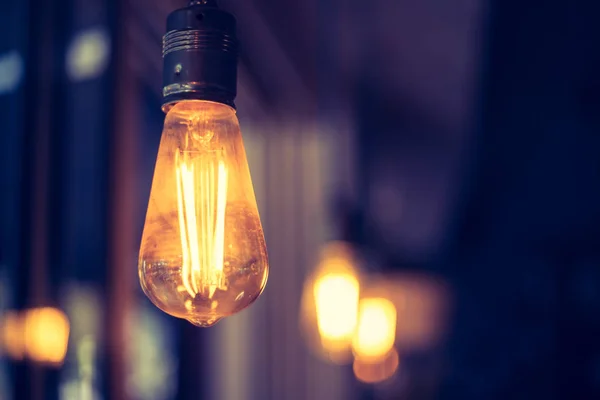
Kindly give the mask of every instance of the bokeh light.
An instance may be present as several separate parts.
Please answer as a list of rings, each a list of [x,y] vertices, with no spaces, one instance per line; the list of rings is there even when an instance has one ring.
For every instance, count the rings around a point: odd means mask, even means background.
[[[24,61],[21,55],[16,51],[12,51],[7,53],[0,55],[0,95],[12,92],[18,88],[24,74]]]
[[[23,316],[25,349],[25,355],[32,360],[40,363],[57,364],[61,364],[65,357],[67,349],[69,334],[69,322],[65,314],[61,311],[55,308],[46,307],[44,308],[36,308],[25,311]]]
[[[66,59],[67,74],[72,81],[82,81],[88,79],[93,79],[99,77],[107,68],[109,61],[111,45],[109,34],[103,27],[94,28],[78,33],[73,39],[68,48]]]
[[[1,332],[1,341],[3,353],[4,353],[9,357],[15,360],[22,360],[25,353],[25,347],[24,328],[21,316],[17,311],[6,311],[2,319]]]
[[[324,346],[334,348],[340,345],[345,346],[352,339],[357,322],[357,309],[356,305],[359,299],[359,283],[356,277],[350,274],[344,273],[339,274],[331,273],[317,279],[314,289],[314,294],[317,313],[317,320],[319,332]]]
[[[384,298],[365,298],[360,301],[358,326],[352,343],[352,347],[355,358],[375,362],[384,358],[389,352],[393,348],[396,334],[396,308],[392,302]]]
[[[399,355],[395,348],[392,348],[386,355],[386,356],[375,362],[371,362],[356,358],[353,363],[353,371],[356,378],[360,381],[366,383],[373,384],[382,382],[392,377],[399,367]]]
[[[363,291],[363,297],[384,297],[389,300],[395,305],[397,313],[396,346],[402,354],[405,351],[426,351],[436,346],[444,338],[447,331],[447,320],[453,303],[451,293],[446,284],[437,276],[430,274],[405,272],[372,277],[369,288]]]
[[[347,243],[335,241],[327,243],[322,249],[317,267],[305,284],[302,301],[301,319],[302,327],[309,345],[318,355],[327,360],[337,364],[349,363],[351,359],[351,345],[358,319],[358,308],[360,292],[360,279],[357,266],[359,263],[351,245]]]

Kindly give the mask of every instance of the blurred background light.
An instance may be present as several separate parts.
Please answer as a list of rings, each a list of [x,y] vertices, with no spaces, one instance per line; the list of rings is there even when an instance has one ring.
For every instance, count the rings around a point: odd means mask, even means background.
[[[11,297],[10,289],[6,284],[6,270],[2,264],[0,264],[0,399],[9,399],[13,397],[10,391],[10,378],[8,364],[4,358],[15,358],[6,352],[5,348],[5,316],[7,312],[11,312],[8,309],[8,302]],[[22,345],[18,346],[21,350],[17,352],[21,358],[22,356]]]
[[[359,317],[356,332],[352,344],[352,348],[356,359],[373,362],[377,362],[384,358],[393,347],[396,335],[396,308],[392,302],[384,298],[365,298],[360,300],[359,309]]]
[[[69,322],[65,314],[59,309],[48,307],[30,309],[25,311],[23,316],[25,351],[25,355],[32,360],[41,363],[61,365],[64,360],[67,350],[69,335]]]
[[[178,370],[177,361],[173,354],[172,335],[163,322],[159,311],[145,305],[136,309],[128,320],[129,344],[129,370],[126,382],[128,397],[133,400],[166,400],[173,399],[175,395],[177,374]]]
[[[335,347],[337,343],[347,342],[352,338],[357,321],[357,311],[355,306],[359,298],[359,283],[355,276],[350,274],[338,273],[330,273],[318,278],[314,286],[314,292],[317,314],[318,329],[323,343],[326,347],[330,343]]]
[[[25,354],[25,342],[24,327],[21,315],[16,311],[9,310],[11,311],[5,311],[2,320],[1,328],[2,338],[1,342],[3,353],[15,360],[22,360]]]
[[[4,54],[0,54],[0,95],[10,93],[16,90],[22,79],[24,72],[24,64],[23,59],[19,52],[13,50]]]
[[[108,65],[110,57],[111,47],[110,38],[107,31],[103,27],[98,27],[83,31],[76,34],[68,48],[66,58],[66,68],[68,77],[75,82],[97,78],[104,72]]]
[[[358,308],[360,292],[360,285],[357,264],[357,258],[350,244],[336,241],[328,243],[322,248],[319,262],[312,276],[306,281],[302,301],[301,319],[307,340],[320,355],[335,363],[344,363],[350,361],[350,349],[358,318]]]
[[[64,296],[65,310],[71,322],[71,330],[68,350],[60,386],[60,394],[61,400],[96,400],[100,398],[98,385],[100,378],[99,370],[100,346],[102,345],[101,312],[100,294],[95,286],[72,282],[64,288]]]
[[[353,368],[354,376],[360,381],[366,383],[373,384],[382,382],[394,376],[399,366],[399,356],[396,349],[392,348],[385,356],[375,361],[371,361],[358,358],[355,358],[352,368]]]
[[[452,306],[452,297],[448,287],[440,278],[432,274],[412,272],[397,272],[393,273],[387,273],[383,276],[371,276],[370,287],[366,289],[366,296],[382,295],[393,303],[397,311],[396,346],[402,351],[412,351],[429,350],[441,343],[447,331],[447,322]]]
[[[100,294],[95,286],[76,283],[72,283],[64,288],[64,294],[65,310],[71,322],[71,335],[74,343],[78,343],[91,337],[98,341],[101,341],[101,301]]]

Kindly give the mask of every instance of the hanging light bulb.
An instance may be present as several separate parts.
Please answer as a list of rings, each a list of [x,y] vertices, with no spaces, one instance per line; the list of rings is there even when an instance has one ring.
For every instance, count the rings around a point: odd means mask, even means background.
[[[167,113],[157,158],[139,256],[139,275],[143,291],[158,308],[173,316],[186,319],[197,326],[208,327],[224,317],[237,313],[254,302],[264,289],[268,273],[268,261],[265,242],[239,126],[233,102],[236,94],[237,43],[233,16],[217,8],[215,0],[191,1],[190,6],[173,12],[167,19],[167,32],[163,41],[164,73],[163,110]]]

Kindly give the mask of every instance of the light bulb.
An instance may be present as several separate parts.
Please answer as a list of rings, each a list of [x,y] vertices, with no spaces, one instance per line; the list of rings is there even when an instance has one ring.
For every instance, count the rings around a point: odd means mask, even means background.
[[[150,300],[160,309],[173,316],[185,319],[198,326],[209,327],[222,318],[239,312],[254,302],[264,289],[268,274],[268,261],[265,242],[237,117],[233,108],[222,103],[200,100],[184,100],[175,104],[167,113],[157,158],[139,256],[139,275],[142,288]]]

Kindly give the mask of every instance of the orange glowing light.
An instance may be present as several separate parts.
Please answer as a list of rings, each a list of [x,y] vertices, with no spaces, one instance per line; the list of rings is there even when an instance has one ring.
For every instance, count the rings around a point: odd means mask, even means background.
[[[392,377],[399,367],[399,356],[395,348],[392,348],[388,354],[377,362],[370,362],[357,358],[354,360],[353,367],[353,371],[356,378],[361,381],[366,383],[373,384],[384,381]]]
[[[357,306],[359,298],[359,283],[356,277],[351,274],[345,273],[331,273],[318,278],[314,287],[314,292],[317,314],[317,322],[320,335],[324,345],[335,348],[348,346],[352,339],[357,321]]]
[[[321,251],[319,262],[315,271],[305,284],[302,299],[301,321],[307,342],[314,352],[329,361],[339,364],[343,364],[351,361],[351,345],[358,319],[358,305],[360,293],[360,279],[356,267],[358,261],[350,244],[343,242],[334,241],[326,244]]]
[[[22,360],[24,356],[25,352],[24,330],[21,315],[15,311],[6,311],[2,320],[1,341],[3,352],[7,354],[11,358],[15,360]]]
[[[22,321],[23,325],[25,355],[32,360],[40,363],[61,364],[64,360],[67,349],[69,334],[69,322],[65,314],[61,311],[54,308],[46,307],[44,308],[36,308],[28,310],[24,313]]]
[[[377,361],[385,357],[390,351],[394,345],[396,333],[396,308],[392,302],[384,298],[365,298],[360,301],[359,308],[359,315],[358,324],[352,344],[355,357],[362,360]]]
[[[363,293],[363,297],[383,297],[390,300],[396,306],[398,324],[396,330],[396,338],[395,345],[402,354],[403,350],[409,351],[428,349],[440,342],[443,338],[447,330],[448,318],[453,302],[452,294],[449,286],[443,282],[440,278],[430,274],[404,272],[396,274],[389,274],[371,279],[371,289],[367,289],[368,294]]]

